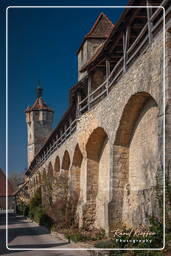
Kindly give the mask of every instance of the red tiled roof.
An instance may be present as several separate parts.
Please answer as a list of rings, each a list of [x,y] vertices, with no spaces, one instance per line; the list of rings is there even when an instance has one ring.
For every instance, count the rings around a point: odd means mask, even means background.
[[[88,34],[84,37],[87,38],[104,38],[104,39],[108,38],[114,26],[112,22],[109,19],[104,13],[100,13],[100,14],[97,19],[95,23]]]
[[[0,171],[0,196],[6,196],[6,177],[3,171],[2,170],[1,168]],[[10,182],[9,181],[8,179],[8,195],[12,195],[14,192],[13,188]]]
[[[116,39],[115,35],[122,30],[121,28],[123,20],[124,22],[129,19],[128,13],[130,12],[131,8],[126,8],[121,15],[117,22],[113,27],[110,34],[106,39],[104,43],[102,48],[99,51],[94,58],[92,56],[91,61],[89,59],[87,63],[85,63],[81,70],[81,72],[85,71],[86,70],[91,66],[96,65],[96,60],[98,63],[98,58],[103,58],[104,54],[103,56],[104,51],[108,51],[106,50],[111,47],[110,44],[112,40],[114,42],[115,38]],[[136,0],[129,0],[128,2],[128,6],[134,6],[138,4],[139,5]]]
[[[114,27],[114,25],[104,13],[100,13],[100,14],[97,19],[95,23],[88,34],[84,37],[84,39],[79,48],[77,51],[77,55],[78,54],[80,50],[86,39],[107,39],[111,33]]]
[[[100,53],[103,48],[104,44],[110,35],[114,27],[114,25],[104,13],[101,13],[98,17],[94,25],[90,31],[86,36],[85,38],[102,38],[106,40],[98,46],[95,52],[91,58],[89,59],[88,60],[81,69],[80,71],[82,72],[85,71],[86,67],[92,62],[93,62]]]
[[[27,107],[25,111],[26,112],[28,112],[36,110],[45,110],[51,112],[53,112],[53,110],[47,106],[47,105],[44,101],[42,97],[38,97],[34,103],[31,107]]]

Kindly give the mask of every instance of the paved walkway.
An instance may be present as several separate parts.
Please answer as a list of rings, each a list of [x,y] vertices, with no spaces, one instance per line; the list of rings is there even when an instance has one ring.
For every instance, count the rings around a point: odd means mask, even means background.
[[[38,256],[40,255],[45,256],[49,256],[53,255],[58,256],[90,256],[89,252],[80,250],[78,251],[73,250],[63,251],[59,250],[59,248],[75,248],[77,244],[69,244],[65,241],[59,238],[52,236],[46,228],[38,226],[35,223],[29,222],[21,216],[17,216],[14,214],[9,214],[9,237],[8,239],[9,243],[8,247],[12,249],[21,248],[21,250],[7,250],[5,247],[5,215],[0,213],[0,255],[7,255],[12,254],[12,256],[32,256],[30,255]],[[23,251],[22,248],[48,248],[48,251],[43,250],[35,251],[33,250]]]

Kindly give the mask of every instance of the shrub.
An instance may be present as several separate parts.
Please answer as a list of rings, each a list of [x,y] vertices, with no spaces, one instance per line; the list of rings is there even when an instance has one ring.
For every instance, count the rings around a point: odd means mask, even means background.
[[[23,215],[26,217],[30,216],[29,215],[29,206],[27,205],[26,204],[23,211]]]
[[[34,197],[30,200],[30,204],[28,205],[30,205],[30,209],[35,208],[42,205],[41,191],[42,190],[38,189],[35,194]]]
[[[56,231],[56,226],[54,222],[53,225],[52,225],[50,230],[53,232]]]
[[[40,224],[40,220],[44,214],[44,209],[42,207],[38,206],[39,207],[32,208],[34,209],[32,213],[33,213],[33,217],[34,221],[38,223],[39,224]]]
[[[92,232],[89,232],[82,230],[81,231],[77,229],[78,230],[72,230],[70,229],[65,232],[65,237],[72,241],[77,242],[82,241],[80,242],[87,241],[94,241],[99,240],[105,237],[105,235],[104,230],[100,229],[101,230],[96,229]]]
[[[105,241],[101,241],[96,244],[96,247],[99,248],[112,248],[113,244],[111,240],[107,240]]]
[[[45,209],[41,206],[36,206],[38,207],[31,208],[30,211],[30,217],[36,222],[40,225],[42,225],[46,227],[47,227],[50,231],[53,226],[54,226],[54,222],[52,218],[46,214]]]
[[[29,214],[29,206],[25,204],[25,203],[21,201],[17,208],[17,214],[24,215],[26,218]]]
[[[24,207],[23,209],[24,205],[22,201],[17,205],[17,214],[21,214],[22,216],[23,212]]]
[[[44,214],[46,213],[42,214],[41,218],[40,216],[39,224],[44,226],[48,228],[50,230],[51,230],[54,224],[54,222],[52,218],[46,214]]]
[[[53,204],[52,207],[47,210],[47,214],[53,219],[56,224],[56,226],[58,230],[65,229],[70,229],[74,228],[74,229],[78,227],[78,224],[76,214],[76,210],[78,199],[78,197],[74,196],[73,196],[69,198],[63,197],[65,198],[60,197],[59,196]]]
[[[39,220],[42,214],[43,214],[42,201],[41,195],[41,191],[42,190],[38,189],[35,194],[34,197],[30,200],[29,207],[29,217],[34,220],[38,223],[39,223]]]
[[[88,240],[86,239],[88,238],[79,232],[71,234],[67,233],[66,232],[65,237],[75,242],[84,241]]]

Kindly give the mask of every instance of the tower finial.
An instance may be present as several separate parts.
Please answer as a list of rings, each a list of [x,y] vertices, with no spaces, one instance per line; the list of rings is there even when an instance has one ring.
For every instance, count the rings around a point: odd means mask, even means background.
[[[40,87],[40,82],[38,86],[36,89],[36,94],[39,99],[42,95],[42,91],[44,90]]]

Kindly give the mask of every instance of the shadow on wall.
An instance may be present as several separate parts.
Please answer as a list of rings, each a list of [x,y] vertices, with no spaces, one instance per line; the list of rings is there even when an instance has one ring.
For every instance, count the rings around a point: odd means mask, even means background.
[[[147,93],[141,92],[132,96],[126,105],[123,112],[116,135],[113,154],[114,154],[113,192],[113,198],[109,205],[109,219],[110,227],[113,228],[119,227],[123,225],[129,228],[133,226],[134,227],[142,225],[148,225],[146,214],[158,214],[158,209],[156,201],[154,198],[157,174],[159,167],[158,136],[158,108],[154,99]]]

